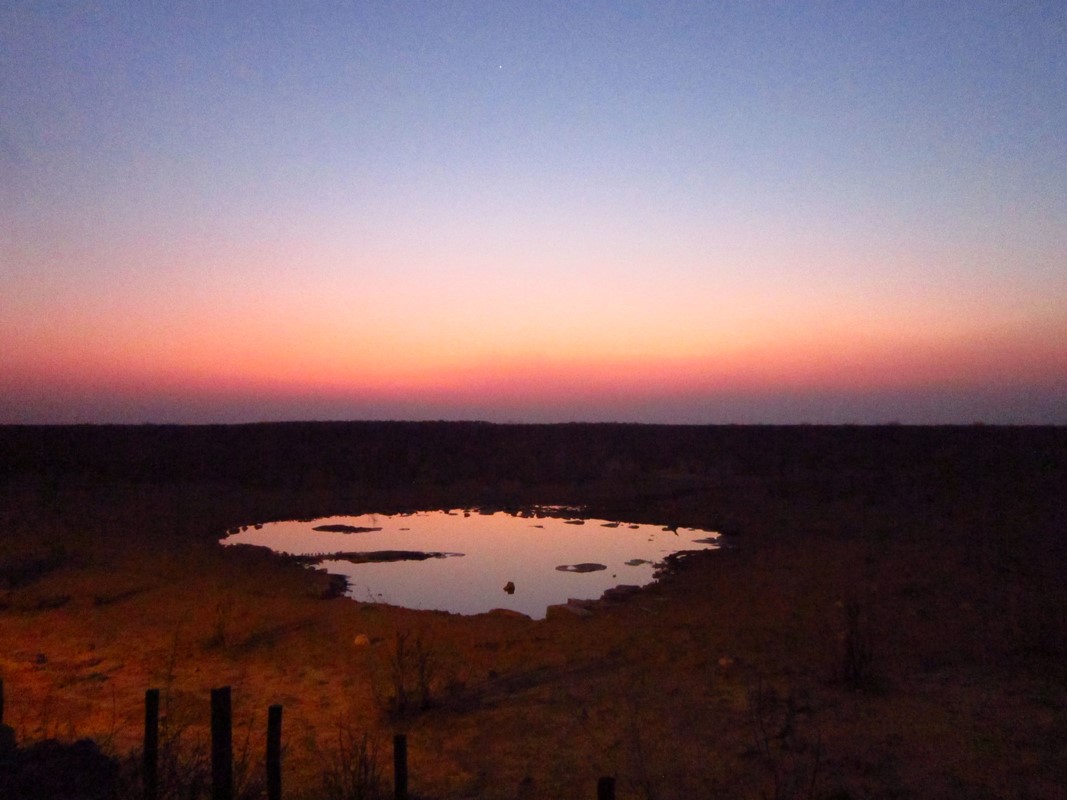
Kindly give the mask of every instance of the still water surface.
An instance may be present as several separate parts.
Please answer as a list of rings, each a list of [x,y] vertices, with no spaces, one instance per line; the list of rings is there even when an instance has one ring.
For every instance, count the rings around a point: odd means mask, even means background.
[[[348,578],[348,595],[358,600],[473,615],[496,609],[512,609],[536,619],[545,617],[547,606],[573,599],[597,599],[607,590],[620,585],[645,585],[653,581],[655,568],[671,553],[718,547],[717,533],[686,528],[668,529],[655,525],[541,515],[454,510],[395,515],[374,514],[271,523],[240,529],[221,540],[224,545],[246,544],[268,547],[277,552],[298,556],[320,556],[314,566]],[[402,553],[422,560],[391,560],[374,563],[352,563],[366,558],[393,559]],[[320,530],[325,526],[341,530]]]

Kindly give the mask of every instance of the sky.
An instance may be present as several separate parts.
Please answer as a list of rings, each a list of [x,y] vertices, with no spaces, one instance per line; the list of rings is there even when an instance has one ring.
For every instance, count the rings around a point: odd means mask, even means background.
[[[475,419],[504,422],[1067,424],[1067,3],[1051,2],[431,2],[5,2],[0,3],[0,423],[193,423],[333,419]]]

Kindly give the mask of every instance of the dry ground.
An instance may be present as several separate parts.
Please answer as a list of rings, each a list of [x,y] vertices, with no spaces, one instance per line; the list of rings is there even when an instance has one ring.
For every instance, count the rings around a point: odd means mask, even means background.
[[[1020,443],[1010,434],[976,428],[963,465],[956,440],[918,432],[906,458],[877,459],[881,444],[846,457],[856,442],[844,432],[820,443],[821,453],[794,456],[779,432],[766,432],[773,458],[742,470],[719,450],[700,458],[659,460],[631,447],[625,457],[601,453],[602,471],[571,482],[549,473],[527,483],[504,475],[370,484],[321,478],[281,488],[254,481],[132,480],[129,475],[10,473],[0,488],[0,666],[6,697],[4,717],[22,741],[90,736],[118,755],[138,747],[145,688],[161,688],[168,734],[188,760],[204,750],[210,688],[233,686],[238,755],[249,745],[249,786],[258,774],[267,705],[284,704],[286,796],[324,797],[323,775],[336,774],[338,750],[367,734],[368,762],[387,775],[389,735],[400,730],[409,735],[412,793],[422,798],[593,798],[598,775],[616,776],[619,797],[1062,798],[1067,767],[1064,432],[1052,428]],[[585,502],[597,516],[720,528],[730,534],[729,548],[690,558],[657,585],[584,618],[560,615],[538,623],[509,615],[455,616],[326,599],[326,578],[252,549],[219,549],[213,540],[232,525],[316,514],[489,502]],[[393,714],[398,635],[406,645],[404,683],[417,689],[421,653],[429,706]]]

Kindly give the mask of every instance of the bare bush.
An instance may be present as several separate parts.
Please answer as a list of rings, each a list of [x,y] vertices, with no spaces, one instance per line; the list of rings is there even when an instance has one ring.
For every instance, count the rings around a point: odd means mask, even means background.
[[[769,788],[761,793],[768,800],[794,800],[815,798],[822,764],[821,737],[816,730],[813,736],[807,730],[811,725],[812,710],[809,701],[802,695],[792,690],[783,697],[772,687],[767,686],[760,680],[749,690],[747,699],[754,754],[760,761],[769,778]]]
[[[840,671],[840,676],[845,685],[856,690],[871,689],[877,684],[874,666],[874,649],[864,606],[857,601],[850,601],[844,605],[845,625]]]
[[[376,690],[379,705],[393,716],[400,717],[428,709],[432,706],[441,683],[443,660],[439,652],[419,633],[397,629],[383,667],[380,671],[382,677]]]
[[[350,723],[338,722],[336,748],[326,756],[322,772],[321,796],[322,800],[378,800],[386,797],[386,787],[378,757],[378,747],[366,731],[357,731]]]

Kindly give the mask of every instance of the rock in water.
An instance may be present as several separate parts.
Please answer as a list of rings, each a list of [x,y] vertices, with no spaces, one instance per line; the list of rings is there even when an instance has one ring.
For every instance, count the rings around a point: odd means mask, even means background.
[[[381,531],[382,527],[368,527],[354,526],[343,524],[324,524],[313,528],[314,531],[343,533],[344,534],[365,533]]]
[[[585,573],[607,569],[606,565],[595,563],[582,563],[573,565],[565,565],[557,566],[556,569],[558,571],[578,573]]]

